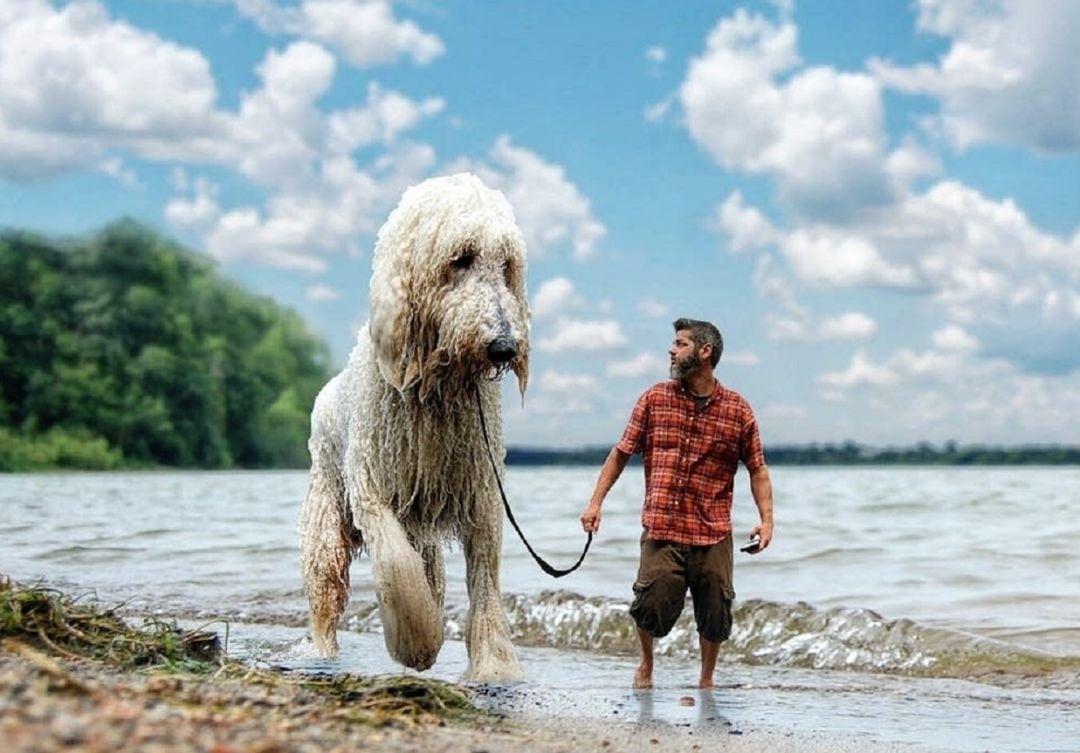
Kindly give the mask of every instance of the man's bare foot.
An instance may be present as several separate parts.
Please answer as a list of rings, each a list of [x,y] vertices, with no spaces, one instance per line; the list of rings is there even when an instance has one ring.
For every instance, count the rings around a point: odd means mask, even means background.
[[[713,689],[714,686],[711,678],[707,679],[700,679],[698,687],[700,689]]]
[[[650,689],[653,687],[652,676],[652,669],[641,666],[638,666],[635,672],[633,684],[633,689]]]

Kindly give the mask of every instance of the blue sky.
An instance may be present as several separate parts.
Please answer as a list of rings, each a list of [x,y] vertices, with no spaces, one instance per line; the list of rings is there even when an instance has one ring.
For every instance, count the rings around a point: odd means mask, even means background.
[[[468,169],[508,195],[528,241],[534,370],[524,408],[506,385],[506,439],[514,445],[605,445],[616,441],[637,395],[665,375],[672,319],[685,315],[715,321],[727,343],[717,376],[755,406],[766,444],[854,440],[871,444],[1078,442],[1074,418],[1080,414],[1080,84],[1074,40],[1080,36],[1080,4],[1069,0],[975,0],[747,2],[507,2],[340,0],[0,0],[0,224],[63,235],[92,232],[118,216],[134,217],[217,259],[223,273],[300,311],[342,364],[365,317],[373,236],[406,187],[434,175]]]

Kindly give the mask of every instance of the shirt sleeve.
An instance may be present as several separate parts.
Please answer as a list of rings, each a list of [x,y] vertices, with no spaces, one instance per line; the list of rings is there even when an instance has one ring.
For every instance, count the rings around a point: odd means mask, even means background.
[[[743,429],[739,445],[740,459],[749,472],[753,472],[766,464],[757,422],[751,410],[747,407],[748,420]]]
[[[622,437],[616,446],[617,450],[627,455],[637,454],[644,451],[644,442],[648,421],[648,400],[650,392],[646,392],[638,399]]]

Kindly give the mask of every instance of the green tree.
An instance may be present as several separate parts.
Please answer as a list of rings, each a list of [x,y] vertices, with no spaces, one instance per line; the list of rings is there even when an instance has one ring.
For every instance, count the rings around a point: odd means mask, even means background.
[[[265,298],[256,297],[218,275],[211,261],[131,221],[120,221],[88,240],[54,241],[14,230],[0,235],[0,422],[8,449],[21,441],[27,449],[19,463],[36,467],[52,462],[107,467],[114,453],[128,464],[208,467],[306,465],[306,425],[315,393],[328,377],[329,352],[295,313]],[[94,448],[82,456],[64,449],[81,442]],[[41,450],[46,436],[52,436],[53,454]],[[0,470],[19,464],[0,455]]]

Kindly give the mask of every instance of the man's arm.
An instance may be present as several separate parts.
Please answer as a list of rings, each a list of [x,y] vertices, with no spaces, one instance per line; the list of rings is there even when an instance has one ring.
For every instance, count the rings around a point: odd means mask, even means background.
[[[773,494],[770,474],[766,465],[761,465],[750,474],[750,483],[752,495],[757,506],[761,521],[759,525],[753,529],[752,535],[759,535],[761,541],[758,552],[768,547],[773,536]]]
[[[601,469],[594,492],[587,506],[580,518],[585,532],[595,532],[599,530],[601,515],[601,507],[606,496],[625,468],[630,457],[613,446]]]

